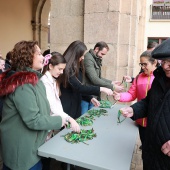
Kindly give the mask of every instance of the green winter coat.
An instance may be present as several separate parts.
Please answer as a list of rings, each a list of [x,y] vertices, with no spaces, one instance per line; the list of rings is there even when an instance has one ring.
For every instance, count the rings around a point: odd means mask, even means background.
[[[101,59],[97,57],[94,53],[92,49],[90,51],[86,53],[84,59],[85,75],[85,84],[89,85],[93,85],[102,87],[106,87],[112,89],[113,91],[113,86],[112,81],[101,77],[101,69],[102,63]]]
[[[60,116],[54,117],[50,116],[50,107],[46,95],[46,91],[44,86],[42,82],[38,80],[35,86],[31,83],[28,83],[28,81],[32,81],[32,77],[30,77],[31,72],[28,68],[27,76],[23,75],[23,72],[20,72],[18,76],[13,75],[8,78],[11,79],[12,84],[12,77],[17,80],[22,79],[23,85],[20,85],[15,88],[13,93],[7,95],[4,100],[3,106],[2,117],[2,121],[0,125],[1,136],[2,150],[2,154],[3,160],[6,166],[13,170],[28,170],[38,162],[40,158],[37,154],[37,149],[44,143],[47,136],[48,130],[56,129],[60,129],[62,124],[62,120]],[[10,84],[5,86],[6,88],[10,88]],[[36,73],[39,77],[40,77],[40,74]],[[16,86],[15,82],[13,85]]]

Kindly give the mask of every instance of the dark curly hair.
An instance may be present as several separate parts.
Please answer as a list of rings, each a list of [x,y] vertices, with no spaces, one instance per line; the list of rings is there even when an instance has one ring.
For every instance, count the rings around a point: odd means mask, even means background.
[[[30,67],[31,68],[33,64],[33,57],[36,50],[36,45],[38,45],[38,42],[36,41],[23,41],[25,40],[21,41],[16,44],[15,45],[12,51],[11,52],[11,69],[14,70],[18,69],[21,70],[25,70],[26,67]]]

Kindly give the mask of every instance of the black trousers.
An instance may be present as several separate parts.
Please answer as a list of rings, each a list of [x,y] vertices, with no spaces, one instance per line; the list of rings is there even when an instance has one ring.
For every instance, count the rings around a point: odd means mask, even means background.
[[[42,165],[42,170],[50,170],[50,168],[51,158],[43,158],[41,159]]]
[[[145,140],[146,128],[147,127],[143,127],[139,125],[138,126],[140,139],[142,144],[143,144]]]

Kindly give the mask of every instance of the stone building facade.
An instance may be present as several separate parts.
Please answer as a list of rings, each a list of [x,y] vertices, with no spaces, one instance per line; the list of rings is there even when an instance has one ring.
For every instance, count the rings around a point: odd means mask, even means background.
[[[88,49],[93,48],[97,41],[104,41],[108,43],[110,48],[108,55],[104,58],[103,63],[102,72],[102,76],[113,80],[117,80],[121,81],[123,75],[136,75],[139,71],[139,67],[137,66],[139,62],[139,54],[145,50],[144,45],[145,16],[146,0],[125,0],[74,0],[51,0],[50,35],[50,43],[51,49],[56,51],[63,52],[66,48],[72,41],[79,40],[83,41],[87,45]]]
[[[48,48],[48,34],[49,30],[48,21],[49,11],[50,13],[50,47],[52,52],[54,50],[62,53],[71,42],[77,40],[81,40],[87,45],[88,49],[93,48],[96,42],[103,40],[109,44],[110,50],[103,62],[102,73],[104,77],[114,80],[121,80],[124,74],[134,76],[138,73],[139,69],[138,63],[140,54],[147,47],[144,47],[144,39],[146,4],[146,0],[91,0],[26,0],[22,1],[18,0],[7,0],[1,2],[0,11],[1,28],[0,35],[0,50],[5,58],[6,53],[12,49],[15,43],[21,40],[37,40],[42,50],[42,52]]]

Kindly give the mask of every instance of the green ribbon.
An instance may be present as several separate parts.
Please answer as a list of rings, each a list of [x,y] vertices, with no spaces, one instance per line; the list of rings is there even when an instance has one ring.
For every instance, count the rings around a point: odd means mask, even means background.
[[[123,85],[126,90],[127,86],[128,86],[126,81],[124,77],[123,78],[121,84],[123,84]]]
[[[88,130],[81,129],[80,132],[81,133],[73,132],[73,131],[69,133],[67,133],[67,134],[63,136],[66,141],[73,144],[76,143],[82,142],[88,145],[88,144],[84,142],[90,140],[91,140],[98,135],[95,134],[97,133],[94,133],[93,127],[92,129]]]
[[[84,116],[86,117],[81,117],[76,120],[77,123],[82,126],[92,126],[93,124],[93,120],[88,118],[89,117]]]
[[[100,102],[100,106],[98,107],[103,108],[111,108],[112,104],[109,100],[108,98],[108,94],[106,97],[106,100],[101,100]]]
[[[93,124],[93,120],[95,120],[91,117],[85,116],[83,117],[81,117],[77,119],[76,120],[77,123],[82,126],[92,126]],[[68,129],[72,127],[71,126],[70,121],[67,126]]]
[[[118,124],[122,123],[126,118],[127,117],[123,117],[121,111],[120,110],[118,111],[117,122]]]
[[[100,117],[102,115],[106,116],[107,114],[106,115],[107,111],[108,110],[102,109],[97,110],[99,109],[90,109],[92,110],[88,110],[88,113],[90,117],[94,119],[95,116]]]
[[[88,110],[88,115],[87,115],[83,117],[81,117],[77,119],[76,120],[77,123],[82,126],[92,126],[93,124],[93,120],[95,120],[94,118],[95,116],[100,117],[102,115],[106,116],[107,110],[103,109],[98,109],[100,110],[94,109],[90,110]],[[71,128],[71,124],[69,122],[67,126],[68,129]]]

